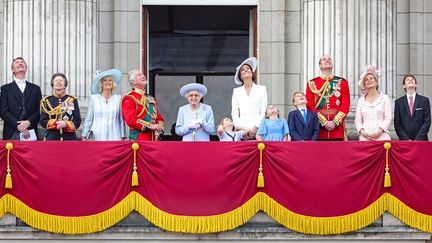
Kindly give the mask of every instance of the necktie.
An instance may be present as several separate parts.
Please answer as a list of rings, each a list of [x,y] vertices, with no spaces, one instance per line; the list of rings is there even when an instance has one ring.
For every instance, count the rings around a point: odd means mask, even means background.
[[[304,122],[306,125],[306,109],[301,109],[303,117]]]
[[[413,114],[413,96],[410,96],[409,99],[409,106],[411,117]]]

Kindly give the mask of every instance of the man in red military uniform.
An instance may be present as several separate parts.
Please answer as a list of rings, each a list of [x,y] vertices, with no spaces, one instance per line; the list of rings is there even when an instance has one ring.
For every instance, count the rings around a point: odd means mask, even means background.
[[[344,121],[349,111],[350,105],[350,96],[348,83],[345,79],[333,75],[333,62],[330,56],[325,55],[320,58],[319,64],[321,72],[321,75],[309,81],[306,88],[307,108],[316,112],[317,112],[320,124],[319,140],[344,140]]]
[[[145,140],[152,141],[159,140],[160,135],[163,133],[164,122],[164,118],[159,114],[155,98],[150,95],[146,94],[146,90],[147,80],[145,75],[139,70],[133,70],[129,72],[128,78],[132,89],[132,91],[123,97],[122,104],[122,112],[125,122],[130,127],[129,139],[136,140]]]

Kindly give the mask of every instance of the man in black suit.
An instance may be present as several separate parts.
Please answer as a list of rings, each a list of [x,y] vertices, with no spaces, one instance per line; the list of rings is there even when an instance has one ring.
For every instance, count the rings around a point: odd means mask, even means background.
[[[414,75],[406,75],[403,80],[403,86],[406,94],[395,101],[394,124],[396,132],[400,140],[428,140],[428,134],[431,124],[431,116],[429,99],[416,93],[417,82]]]
[[[19,140],[21,135],[24,139],[29,139],[31,134],[32,128],[37,136],[37,126],[40,115],[40,101],[42,97],[40,87],[27,81],[26,79],[27,65],[25,61],[22,57],[17,57],[12,61],[11,69],[14,76],[14,81],[6,84],[1,87],[0,100],[0,117],[4,120],[3,135],[3,140]]]

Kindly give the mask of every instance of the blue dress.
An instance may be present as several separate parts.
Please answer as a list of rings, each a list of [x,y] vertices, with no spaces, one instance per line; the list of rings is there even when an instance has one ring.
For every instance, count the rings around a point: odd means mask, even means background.
[[[275,120],[266,119],[262,120],[262,121],[257,132],[258,135],[262,136],[264,141],[283,141],[285,136],[289,134],[288,124],[287,123],[286,119],[282,118],[279,118]]]
[[[211,106],[201,103],[198,111],[192,111],[189,104],[183,106],[179,108],[175,131],[178,135],[183,137],[182,140],[185,141],[210,141],[210,134],[215,133],[214,119],[213,112]],[[202,128],[194,129],[189,129],[188,126],[191,122],[198,119],[202,119],[204,124]]]

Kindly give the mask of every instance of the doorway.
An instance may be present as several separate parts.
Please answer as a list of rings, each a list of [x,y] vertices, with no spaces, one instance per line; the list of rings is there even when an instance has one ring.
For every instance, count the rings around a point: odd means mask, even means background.
[[[208,89],[208,94],[204,97],[203,102],[212,106],[214,114],[216,128],[221,118],[231,115],[231,101],[232,91],[236,86],[233,79],[236,67],[245,59],[250,56],[256,56],[256,7],[252,6],[143,6],[143,36],[147,51],[143,57],[143,70],[148,71],[149,81],[149,93],[155,96],[158,101],[158,107],[166,122],[164,140],[175,140],[175,136],[172,136],[171,127],[176,121],[178,108],[187,103],[186,99],[179,95],[179,90],[183,85],[193,82],[204,84]]]

